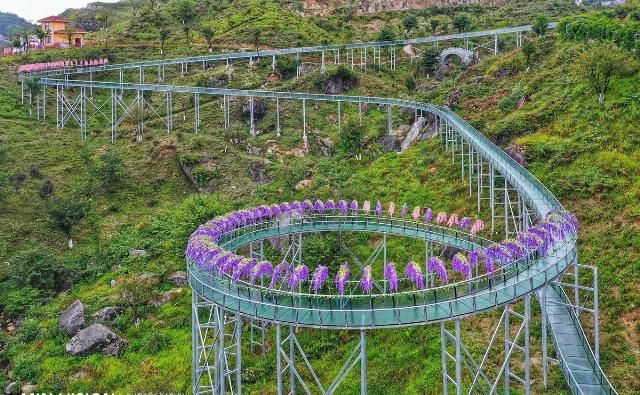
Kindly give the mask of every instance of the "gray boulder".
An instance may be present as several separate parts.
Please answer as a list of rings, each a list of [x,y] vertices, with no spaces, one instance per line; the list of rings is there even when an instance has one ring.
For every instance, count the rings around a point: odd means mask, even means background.
[[[378,138],[378,143],[382,145],[385,150],[393,152],[399,152],[401,149],[401,141],[389,135],[383,135]]]
[[[145,250],[139,249],[133,249],[129,250],[129,257],[143,257],[147,255],[147,253]]]
[[[116,307],[110,306],[112,307],[106,307],[100,310],[93,315],[93,317],[99,320],[104,321],[111,321],[121,314],[122,314],[123,310],[121,307]]]
[[[266,169],[263,163],[256,162],[249,165],[249,171],[251,179],[255,182],[259,184],[263,184],[269,181],[269,180],[266,174]]]
[[[525,147],[513,144],[515,145],[513,145],[508,146],[505,150],[505,152],[514,160],[519,164],[525,167],[527,163],[526,158],[526,152]]]
[[[17,394],[18,392],[19,387],[17,382],[11,382],[5,387],[4,392],[5,395],[10,395]]]
[[[86,323],[84,313],[84,305],[78,300],[77,300],[67,308],[62,314],[59,319],[60,325],[69,335],[74,335],[84,328]]]
[[[170,282],[177,286],[183,286],[187,284],[188,283],[187,274],[186,272],[182,271],[177,271],[171,274],[170,274],[168,278]]]
[[[71,340],[66,346],[66,352],[72,355],[79,356],[87,355],[93,353],[99,352],[106,355],[116,356],[121,353],[126,344],[125,340],[113,332],[108,328],[101,324],[94,324],[82,330],[76,335]]]

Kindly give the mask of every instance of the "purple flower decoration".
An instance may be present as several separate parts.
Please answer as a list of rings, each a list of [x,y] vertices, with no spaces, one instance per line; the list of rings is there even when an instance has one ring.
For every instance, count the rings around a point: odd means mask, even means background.
[[[314,205],[313,207],[313,211],[319,214],[321,214],[323,213],[325,209],[325,205],[324,204],[321,200],[317,200]]]
[[[417,265],[414,261],[410,260],[407,265],[405,272],[405,276],[411,280],[415,284],[418,289],[422,289],[425,287],[423,274],[421,269],[419,265]]]
[[[332,200],[327,200],[325,203],[325,209],[328,211],[332,212],[332,213],[336,211],[336,205],[334,201]]]
[[[404,221],[406,217],[408,212],[408,205],[405,203],[404,203],[401,210],[401,217]]]
[[[264,261],[254,266],[251,272],[250,281],[252,285],[259,279],[265,276],[271,275],[273,271],[273,268],[271,263]]]
[[[481,253],[480,250],[474,250],[469,253],[467,258],[470,266],[471,268],[476,267],[481,257]]]
[[[273,289],[277,282],[285,276],[289,269],[289,263],[285,260],[282,261],[282,262],[274,267],[272,278],[269,287],[271,289]]]
[[[357,214],[358,212],[358,204],[357,200],[354,200],[350,203],[349,208],[351,210],[352,214]]]
[[[468,262],[466,257],[461,253],[457,253],[453,258],[453,270],[459,272],[464,275],[467,280],[471,277],[471,273],[470,266]]]
[[[315,294],[322,288],[324,282],[328,277],[328,267],[326,266],[320,265],[316,267],[312,276],[311,285]]]
[[[437,257],[434,257],[429,260],[428,264],[428,268],[429,272],[433,272],[437,274],[440,279],[442,283],[448,283],[448,274],[445,266],[441,259]]]
[[[296,266],[294,270],[289,274],[288,279],[288,288],[293,289],[297,286],[303,282],[308,280],[309,271],[306,265],[301,264]]]
[[[433,212],[431,208],[427,208],[427,209],[424,216],[424,222],[427,223],[431,222],[431,221],[433,217]]]
[[[341,213],[342,215],[346,215],[348,211],[348,206],[346,202],[347,201],[341,200],[338,203],[338,209]]]
[[[483,258],[485,272],[488,274],[493,274],[495,270],[495,265],[493,260],[490,256],[485,254],[484,259]]]
[[[339,295],[343,295],[345,291],[347,281],[349,280],[350,273],[348,264],[346,263],[345,263],[340,266],[340,268],[336,276],[336,285]]]
[[[391,262],[385,266],[384,271],[384,275],[389,284],[389,292],[393,292],[397,291],[398,287],[398,278],[395,266],[395,264]]]
[[[301,208],[303,212],[311,212],[311,211],[313,207],[313,203],[309,200],[304,200],[300,205]]]
[[[471,223],[472,221],[470,217],[463,217],[460,221],[458,225],[459,228],[463,230],[468,228],[471,227]]]
[[[383,208],[381,202],[378,200],[376,204],[376,207],[375,212],[376,216],[381,217],[383,214]]]
[[[372,289],[373,284],[371,271],[371,267],[372,266],[368,265],[364,267],[364,268],[361,279],[361,286],[363,290],[366,294],[370,294]]]

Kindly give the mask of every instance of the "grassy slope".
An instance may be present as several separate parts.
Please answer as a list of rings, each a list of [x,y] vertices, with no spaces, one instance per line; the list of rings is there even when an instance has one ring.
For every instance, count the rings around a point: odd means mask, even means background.
[[[537,60],[529,71],[525,71],[523,54],[516,52],[482,63],[469,72],[456,86],[463,91],[461,114],[490,136],[507,144],[511,141],[526,147],[528,167],[562,202],[566,208],[576,213],[583,224],[581,234],[581,262],[599,266],[601,322],[601,345],[602,363],[621,390],[637,391],[640,372],[637,356],[640,352],[637,308],[640,298],[637,287],[640,256],[639,220],[640,210],[640,174],[638,142],[640,127],[640,109],[638,61],[631,61],[628,74],[614,79],[606,102],[600,105],[576,68],[575,61],[583,47],[570,43],[560,43],[548,38],[544,43],[538,42]],[[506,113],[495,104],[512,94],[517,100],[524,94],[532,94],[531,98],[521,109]],[[496,78],[495,73],[502,68],[514,66],[520,71],[514,77]],[[440,101],[451,88],[450,80],[448,86],[444,86],[424,99]],[[477,83],[478,75],[485,78]]]

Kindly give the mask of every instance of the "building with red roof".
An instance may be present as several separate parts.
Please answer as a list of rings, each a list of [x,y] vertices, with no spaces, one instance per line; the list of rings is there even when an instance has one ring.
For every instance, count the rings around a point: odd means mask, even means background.
[[[83,47],[85,43],[85,39],[84,38],[87,33],[86,31],[76,29],[72,29],[67,25],[69,24],[66,18],[53,15],[36,21],[40,24],[41,29],[47,34],[44,40],[44,44],[45,48],[58,48]]]

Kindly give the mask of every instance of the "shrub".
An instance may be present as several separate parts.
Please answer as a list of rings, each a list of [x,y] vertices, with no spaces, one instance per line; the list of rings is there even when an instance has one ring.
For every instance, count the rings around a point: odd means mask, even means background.
[[[48,200],[53,193],[54,191],[54,186],[53,182],[49,179],[48,179],[43,182],[43,183],[38,192],[39,196],[43,199]]]
[[[276,70],[281,74],[283,78],[288,78],[293,77],[296,73],[297,67],[302,63],[298,60],[293,60],[286,57],[282,57],[277,60],[276,65]]]
[[[111,193],[118,189],[124,182],[125,178],[125,168],[123,159],[116,152],[107,152],[100,155],[92,170],[93,177],[99,182],[101,186],[107,193]]]
[[[199,166],[194,168],[191,173],[193,178],[196,183],[200,188],[204,188],[208,186],[209,181],[214,178],[216,175],[215,171]]]
[[[363,139],[366,131],[363,125],[356,119],[350,117],[347,119],[344,127],[337,144],[337,151],[344,156],[351,157],[359,155],[362,151],[363,147]]]
[[[179,155],[179,161],[182,166],[187,167],[191,167],[198,164],[202,161],[201,155],[193,153],[183,153]]]
[[[513,112],[516,108],[519,99],[517,95],[516,94],[512,94],[504,97],[498,102],[498,108],[505,113],[509,113]]]
[[[396,34],[393,28],[389,25],[385,25],[379,32],[376,38],[377,41],[394,41],[396,38]]]
[[[156,287],[158,283],[158,278],[154,276],[140,275],[134,275],[134,276],[124,279],[121,286],[122,292],[122,298],[127,305],[131,308],[134,318],[140,317],[142,312],[156,296],[157,292]]]
[[[30,308],[34,305],[36,301],[40,300],[41,296],[40,291],[34,288],[28,287],[23,287],[18,290],[7,292],[0,301],[0,306],[2,306],[5,313],[14,318],[22,316],[28,312]]]
[[[49,211],[54,226],[64,232],[69,240],[69,248],[73,248],[73,242],[71,237],[73,228],[76,225],[88,214],[90,207],[89,203],[84,196],[75,193],[75,196],[61,198],[53,204]]]
[[[547,32],[548,28],[548,24],[549,22],[547,17],[543,15],[540,15],[535,18],[532,28],[533,32],[537,35],[541,36],[545,34]]]
[[[39,290],[46,294],[51,294],[60,289],[64,281],[65,272],[60,262],[52,253],[37,249],[22,252],[12,257],[9,261],[9,280],[13,282],[16,287],[28,286]]]

